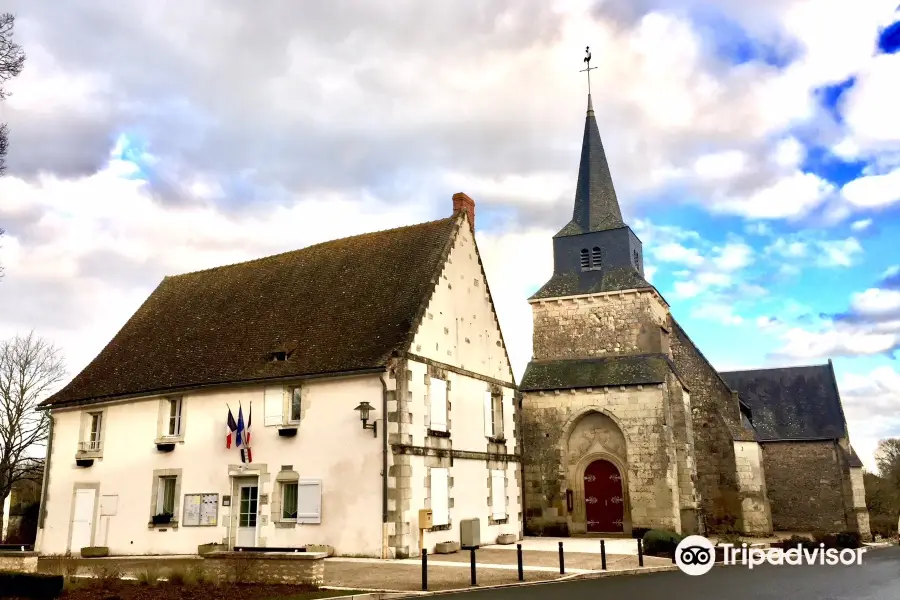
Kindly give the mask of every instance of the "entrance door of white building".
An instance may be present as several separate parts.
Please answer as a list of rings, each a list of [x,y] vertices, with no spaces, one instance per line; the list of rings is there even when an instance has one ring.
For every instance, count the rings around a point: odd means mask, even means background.
[[[245,547],[253,547],[257,545],[258,499],[258,484],[255,480],[254,482],[240,483],[238,493],[238,523],[236,541],[236,546]]]
[[[74,554],[79,553],[82,548],[91,546],[92,542],[93,524],[95,510],[96,494],[96,489],[76,489],[74,495],[73,517],[71,525],[71,534],[70,551]]]

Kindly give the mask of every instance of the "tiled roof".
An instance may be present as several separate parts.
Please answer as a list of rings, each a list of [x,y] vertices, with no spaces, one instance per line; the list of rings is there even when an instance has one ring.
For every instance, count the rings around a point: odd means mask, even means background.
[[[359,370],[383,366],[394,352],[406,349],[463,218],[459,215],[443,220],[340,239],[265,258],[172,277],[166,277],[113,339],[81,373],[43,404],[55,404],[143,394],[197,386]],[[274,352],[289,352],[288,360],[272,361]]]
[[[617,291],[644,289],[655,289],[634,268],[628,267],[612,268],[585,273],[580,273],[573,271],[560,274],[554,274],[549,281],[540,288],[530,299],[534,300],[546,298],[552,298]]]
[[[720,373],[723,378],[752,409],[753,423],[760,441],[813,439],[820,438],[841,438],[847,435],[844,415],[831,364],[821,365],[753,370]]]
[[[668,374],[675,372],[673,366],[663,355],[657,354],[647,355],[617,356],[560,360],[533,361],[529,363],[520,385],[520,391],[535,391],[559,389],[571,389],[631,385],[644,385],[664,383]]]
[[[573,218],[555,237],[573,235],[618,228],[624,225],[610,170],[589,94],[577,184]]]

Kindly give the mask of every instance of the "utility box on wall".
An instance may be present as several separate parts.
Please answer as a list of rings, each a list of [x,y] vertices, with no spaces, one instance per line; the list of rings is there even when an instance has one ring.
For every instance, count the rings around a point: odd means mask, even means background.
[[[480,547],[480,519],[476,518],[471,519],[465,519],[460,521],[460,545],[464,548],[475,548]]]
[[[433,514],[432,509],[419,509],[419,529],[431,529],[433,526]]]

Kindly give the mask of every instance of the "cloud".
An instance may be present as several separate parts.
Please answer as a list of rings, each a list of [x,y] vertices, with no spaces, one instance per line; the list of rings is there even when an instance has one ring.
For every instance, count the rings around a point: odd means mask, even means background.
[[[888,173],[879,175],[866,175],[844,185],[841,191],[843,198],[856,207],[861,208],[879,208],[900,202],[900,168],[892,170]]]
[[[822,268],[848,267],[858,263],[865,251],[857,239],[851,236],[844,239],[823,239],[822,234],[812,231],[803,231],[795,233],[778,237],[763,248],[763,255],[771,257],[779,257],[787,260],[784,266],[788,266],[792,272],[800,270],[804,266],[814,266]]]
[[[843,404],[854,447],[868,469],[874,472],[875,468],[874,454],[878,441],[890,437],[900,437],[900,374],[893,367],[883,366],[864,374],[848,373],[839,376],[839,386]]]
[[[854,221],[851,225],[851,229],[856,232],[864,231],[868,229],[872,225],[873,221],[871,218]]]

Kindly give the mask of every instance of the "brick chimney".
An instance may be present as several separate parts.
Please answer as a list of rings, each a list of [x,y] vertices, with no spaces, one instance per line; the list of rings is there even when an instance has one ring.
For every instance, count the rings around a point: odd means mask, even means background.
[[[453,209],[454,213],[460,210],[466,210],[468,221],[473,232],[474,232],[475,222],[475,202],[465,193],[460,192],[453,195]]]

